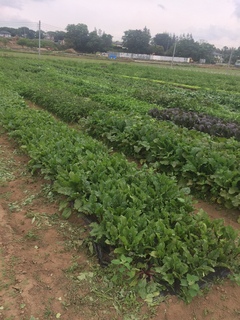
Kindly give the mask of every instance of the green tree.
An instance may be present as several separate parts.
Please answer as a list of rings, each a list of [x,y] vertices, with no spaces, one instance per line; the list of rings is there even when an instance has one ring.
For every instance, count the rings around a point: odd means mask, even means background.
[[[231,56],[231,64],[235,64],[236,60],[240,59],[240,47],[237,48],[239,49],[233,48],[229,48],[226,46],[224,46],[222,50],[221,51],[221,52],[223,56],[224,63],[229,63],[230,59]]]
[[[43,39],[45,38],[46,33],[42,30],[40,30],[40,38]],[[38,40],[39,36],[39,31],[36,31],[36,37]]]
[[[224,63],[228,63],[230,57],[231,51],[231,49],[226,46],[224,46],[221,51],[222,55],[223,55],[223,59]]]
[[[95,53],[98,51],[100,51],[101,45],[101,38],[97,33],[97,31],[93,31],[89,33],[88,38],[86,45],[86,48],[88,52]]]
[[[20,38],[21,37],[29,39],[32,39],[36,38],[36,33],[35,31],[30,29],[27,27],[21,27],[16,30],[16,36],[17,34]]]
[[[174,45],[175,41],[175,36],[173,35],[172,37],[170,34],[166,33],[158,33],[153,37],[152,42],[154,45],[163,47],[164,51],[165,52]]]
[[[27,46],[25,47],[35,48],[33,47],[38,47],[39,44],[37,39],[32,39],[20,38],[17,42],[17,44],[23,46],[21,47]]]
[[[146,27],[142,30],[138,30],[140,29],[134,30],[129,30],[124,32],[124,36],[122,38],[123,42],[123,46],[127,48],[128,52],[137,53],[149,53],[149,45],[151,37],[149,29],[148,30]]]
[[[151,44],[149,48],[149,53],[152,54],[163,56],[165,54],[163,46]]]
[[[25,38],[20,38],[17,42],[17,44],[23,46],[21,47],[28,46],[29,46],[29,40]]]
[[[3,43],[4,47],[7,47],[7,45],[9,41],[9,39],[8,38],[0,37],[0,42]]]
[[[54,40],[54,42],[58,42],[64,40],[66,35],[66,32],[62,31],[48,31],[47,34],[51,36]]]
[[[186,58],[190,57],[195,61],[199,61],[200,57],[199,43],[194,41],[194,40],[191,34],[184,35],[184,34],[180,36],[177,42],[175,56],[182,57],[186,57]]]
[[[211,64],[215,62],[214,59],[214,52],[217,50],[215,46],[206,42],[203,42],[199,43],[199,55],[200,59],[206,59],[206,63],[211,63]]]
[[[86,45],[87,51],[92,53],[96,53],[97,51],[104,52],[110,49],[112,45],[112,36],[103,32],[100,30],[102,32],[100,32],[95,29],[95,30],[89,33],[88,40]]]
[[[66,28],[67,31],[65,39],[68,47],[71,47],[77,51],[79,51],[83,52],[87,51],[87,47],[86,46],[88,41],[89,33],[87,25],[83,24],[79,24],[75,25],[73,24],[69,24]]]
[[[56,42],[64,40],[66,35],[66,32],[62,31],[55,31],[54,34],[54,41]]]
[[[232,62],[233,63],[235,64],[236,60],[239,60],[240,58],[240,47],[237,48],[239,49],[235,49],[233,53],[233,57]]]
[[[36,33],[35,31],[30,29],[27,27],[20,27],[16,29],[14,28],[2,27],[1,26],[0,31],[6,31],[10,32],[12,37],[13,37],[17,36],[26,38],[31,39],[37,38],[36,37]]]
[[[12,34],[10,35],[13,37],[15,37],[17,34],[16,29],[8,27],[0,27],[0,31],[6,31]]]
[[[112,37],[113,39],[112,35],[108,34],[107,35],[104,31],[101,35],[101,45],[100,50],[101,52],[105,52],[109,50],[112,46]]]

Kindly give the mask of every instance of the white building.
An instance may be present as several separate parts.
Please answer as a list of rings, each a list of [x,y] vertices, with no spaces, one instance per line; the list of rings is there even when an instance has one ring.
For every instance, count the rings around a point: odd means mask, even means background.
[[[11,38],[11,33],[7,31],[0,31],[0,37],[9,38]]]

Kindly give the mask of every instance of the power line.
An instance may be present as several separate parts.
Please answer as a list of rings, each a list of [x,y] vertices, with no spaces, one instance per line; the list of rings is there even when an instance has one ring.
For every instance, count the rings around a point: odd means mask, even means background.
[[[29,26],[29,25],[33,27],[35,28],[33,29],[37,29],[38,27],[38,22],[22,21],[0,21],[1,28],[2,27],[10,27],[8,28],[15,27],[22,27]]]
[[[0,27],[15,28],[26,27],[30,27],[34,30],[37,31],[39,27],[39,22],[29,21],[0,21]],[[64,28],[55,26],[42,22],[42,28],[40,28],[44,31],[65,31],[65,29]]]
[[[43,30],[54,31],[65,31],[65,28],[59,27],[44,23],[43,21],[42,24],[42,28]]]

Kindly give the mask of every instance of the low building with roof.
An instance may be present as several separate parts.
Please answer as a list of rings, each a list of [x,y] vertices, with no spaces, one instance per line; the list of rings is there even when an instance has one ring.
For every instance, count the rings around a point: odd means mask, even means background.
[[[7,31],[0,31],[0,37],[9,38],[11,38],[11,33]]]

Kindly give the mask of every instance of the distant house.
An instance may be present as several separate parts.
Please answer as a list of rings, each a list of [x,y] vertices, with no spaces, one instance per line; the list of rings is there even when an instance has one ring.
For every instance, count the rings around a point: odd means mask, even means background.
[[[236,67],[240,67],[240,60],[238,59],[235,64]]]
[[[9,38],[11,38],[11,33],[7,31],[0,31],[0,37]]]
[[[54,41],[54,35],[53,35],[50,33],[46,33],[44,38],[47,40]]]
[[[112,45],[114,48],[121,49],[128,49],[124,47],[122,42],[118,41],[116,41],[112,43]]]
[[[58,40],[57,43],[64,46],[65,44],[65,40],[64,39],[62,40]]]
[[[213,52],[213,55],[215,63],[223,63],[224,59],[223,60],[223,55],[219,53],[215,52]]]

